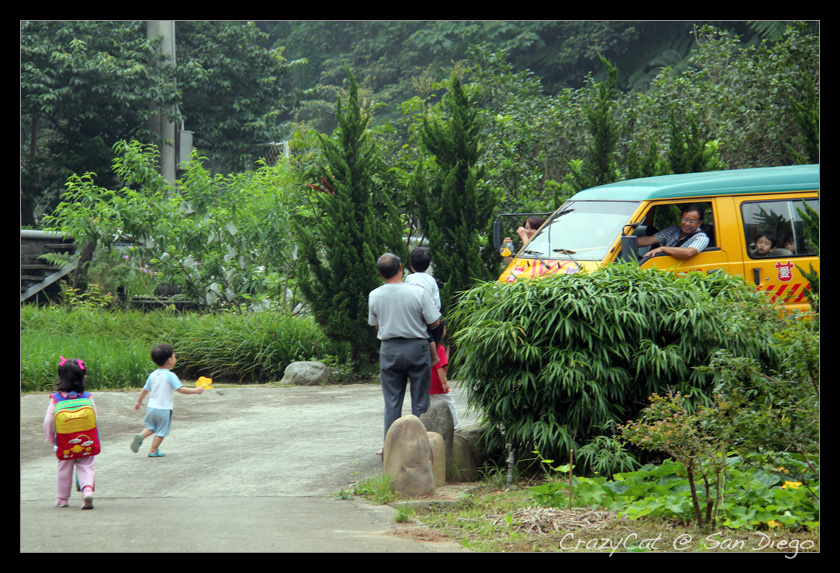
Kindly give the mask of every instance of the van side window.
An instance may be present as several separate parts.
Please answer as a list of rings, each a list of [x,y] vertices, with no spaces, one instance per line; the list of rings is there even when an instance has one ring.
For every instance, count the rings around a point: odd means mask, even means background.
[[[751,258],[775,258],[811,255],[815,254],[813,246],[805,235],[805,226],[802,216],[806,205],[819,215],[819,199],[745,202],[741,207],[745,238],[748,249],[748,253]]]

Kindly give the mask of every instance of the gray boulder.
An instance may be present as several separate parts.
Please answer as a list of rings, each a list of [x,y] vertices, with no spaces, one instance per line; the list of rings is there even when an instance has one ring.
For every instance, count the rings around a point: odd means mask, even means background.
[[[442,436],[434,432],[427,432],[432,454],[432,467],[436,487],[443,487],[446,483],[446,462],[445,445]]]
[[[483,446],[481,438],[485,430],[484,426],[475,424],[462,427],[455,431],[451,467],[451,475],[453,480],[463,482],[469,482],[478,481],[480,474],[480,468],[492,457]]]
[[[443,402],[435,402],[430,406],[429,410],[420,416],[420,419],[423,423],[427,431],[439,434],[443,439],[446,451],[446,467],[448,468],[451,462],[454,438],[454,423],[450,408]]]
[[[301,361],[289,364],[286,368],[281,383],[291,385],[311,386],[324,385],[328,383],[328,374],[326,366],[322,363],[315,361]]]

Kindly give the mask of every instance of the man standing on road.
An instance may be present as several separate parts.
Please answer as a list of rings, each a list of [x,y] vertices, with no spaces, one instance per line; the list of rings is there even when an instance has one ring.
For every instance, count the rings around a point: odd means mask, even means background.
[[[385,404],[384,425],[386,435],[392,423],[401,416],[407,381],[410,381],[412,414],[419,416],[429,408],[431,361],[428,340],[428,328],[434,328],[439,323],[441,315],[423,288],[403,282],[403,268],[399,257],[387,252],[377,260],[377,271],[385,283],[369,293],[369,324],[378,328],[377,336],[380,340],[380,377]]]

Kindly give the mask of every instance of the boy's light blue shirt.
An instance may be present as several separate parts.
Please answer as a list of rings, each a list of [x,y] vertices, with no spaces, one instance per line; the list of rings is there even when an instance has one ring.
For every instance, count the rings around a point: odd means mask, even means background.
[[[149,393],[148,407],[163,410],[174,410],[174,394],[182,385],[179,379],[171,370],[165,369],[157,369],[150,374],[143,388]]]

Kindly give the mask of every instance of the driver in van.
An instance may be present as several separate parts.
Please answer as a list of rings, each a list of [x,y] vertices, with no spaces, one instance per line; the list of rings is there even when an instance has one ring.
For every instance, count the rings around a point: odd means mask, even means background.
[[[683,260],[689,259],[705,249],[709,243],[709,238],[700,228],[703,221],[702,207],[692,204],[684,208],[681,215],[680,225],[668,227],[651,236],[641,236],[638,240],[638,246],[647,246],[659,244],[659,246],[649,251],[646,256],[654,256],[661,253]]]

